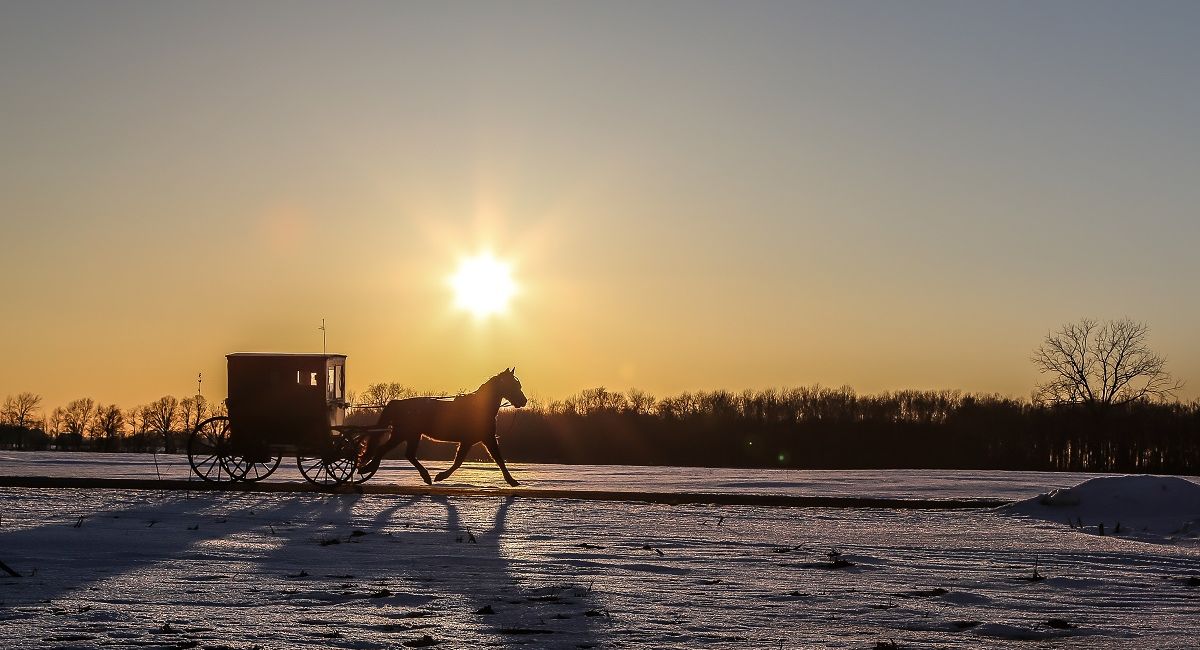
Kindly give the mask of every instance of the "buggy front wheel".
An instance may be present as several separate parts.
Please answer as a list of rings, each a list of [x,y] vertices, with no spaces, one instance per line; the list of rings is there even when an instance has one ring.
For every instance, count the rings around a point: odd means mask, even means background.
[[[306,480],[320,487],[332,488],[353,480],[358,466],[357,446],[347,438],[339,435],[334,438],[321,456],[297,456],[297,466]]]

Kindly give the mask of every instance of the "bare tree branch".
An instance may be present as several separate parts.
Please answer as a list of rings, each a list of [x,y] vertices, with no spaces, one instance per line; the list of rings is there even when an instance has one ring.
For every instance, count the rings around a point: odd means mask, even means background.
[[[41,396],[30,392],[22,392],[15,396],[6,397],[0,414],[6,422],[22,428],[31,426],[37,419],[35,415],[41,404]]]
[[[1045,379],[1035,390],[1035,399],[1056,403],[1077,403],[1095,407],[1119,405],[1141,400],[1165,399],[1174,395],[1182,386],[1182,382],[1174,380],[1166,370],[1166,358],[1150,350],[1147,341],[1148,325],[1125,318],[1101,323],[1085,317],[1076,323],[1068,323],[1055,332],[1051,332],[1033,354],[1031,359]]]

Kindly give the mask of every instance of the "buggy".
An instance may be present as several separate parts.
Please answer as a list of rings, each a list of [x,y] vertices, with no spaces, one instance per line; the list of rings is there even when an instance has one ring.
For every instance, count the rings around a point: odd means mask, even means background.
[[[236,353],[228,355],[228,396],[225,402],[228,414],[202,421],[189,436],[187,452],[190,467],[202,480],[212,482],[255,482],[267,478],[278,468],[284,455],[295,456],[299,471],[307,481],[324,488],[367,481],[378,467],[361,462],[368,445],[379,445],[391,436],[391,427],[345,425],[347,403],[345,387],[345,354],[269,353]]]

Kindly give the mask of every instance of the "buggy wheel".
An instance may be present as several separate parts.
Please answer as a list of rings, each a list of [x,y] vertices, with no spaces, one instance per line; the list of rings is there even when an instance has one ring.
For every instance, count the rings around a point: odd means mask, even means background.
[[[321,487],[334,487],[353,480],[357,466],[357,453],[358,447],[349,440],[341,436],[336,436],[322,456],[297,456],[297,466],[306,480]]]
[[[224,467],[233,480],[238,481],[257,482],[270,476],[278,467],[283,457],[279,455],[272,456],[268,455],[240,456],[225,456],[222,461]]]
[[[207,482],[229,482],[237,479],[227,470],[226,461],[230,453],[229,428],[229,417],[219,416],[202,421],[191,434],[188,439],[187,454],[189,465],[198,477]]]
[[[378,469],[378,463],[377,465],[362,468],[361,471],[355,471],[353,478],[353,483],[360,484],[365,482],[374,476]]]
[[[354,484],[361,484],[373,477],[378,470],[380,463],[371,463],[365,456],[370,440],[371,432],[345,432],[343,435],[348,439],[356,459],[355,470],[351,479]]]

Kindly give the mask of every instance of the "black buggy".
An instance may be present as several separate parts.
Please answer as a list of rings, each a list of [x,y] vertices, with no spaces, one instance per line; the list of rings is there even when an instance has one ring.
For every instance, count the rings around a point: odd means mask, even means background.
[[[187,446],[188,461],[193,471],[203,480],[213,482],[259,481],[271,475],[278,467],[284,455],[295,455],[299,470],[307,481],[324,488],[365,481],[374,474],[375,468],[360,467],[361,456],[372,436],[378,440],[390,435],[391,427],[370,427],[346,425],[345,354],[316,354],[236,353],[228,355],[228,381],[227,416],[212,417],[200,423],[191,434]]]

